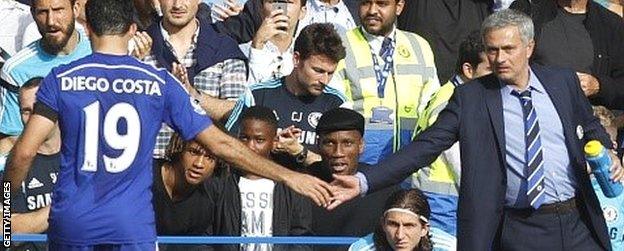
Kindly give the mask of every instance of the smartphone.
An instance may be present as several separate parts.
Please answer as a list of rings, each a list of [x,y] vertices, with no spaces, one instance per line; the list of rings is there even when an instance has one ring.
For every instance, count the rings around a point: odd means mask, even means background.
[[[272,10],[282,10],[282,12],[285,16],[287,12],[287,8],[288,2],[284,0],[276,0],[272,2]]]
[[[274,0],[272,3],[272,10],[282,10],[282,14],[285,15],[287,15],[287,10],[288,2],[285,0]],[[278,29],[286,31],[288,29],[285,27],[280,27]]]

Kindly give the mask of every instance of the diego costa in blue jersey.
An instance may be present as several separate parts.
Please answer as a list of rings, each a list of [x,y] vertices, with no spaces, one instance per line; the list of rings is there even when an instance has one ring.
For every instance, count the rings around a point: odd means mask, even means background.
[[[56,68],[45,79],[37,96],[38,110],[44,114],[57,114],[62,137],[62,158],[59,181],[55,188],[50,216],[49,239],[63,243],[86,244],[82,241],[101,243],[155,242],[154,220],[150,188],[152,181],[151,169],[152,161],[151,154],[157,133],[163,121],[180,133],[186,140],[190,140],[211,124],[210,118],[202,115],[203,110],[193,108],[191,101],[181,85],[166,70],[156,70],[129,56],[95,53],[72,63]]]
[[[86,4],[87,23],[94,54],[56,68],[44,79],[38,92],[34,112],[14,148],[4,178],[12,184],[22,184],[37,149],[58,121],[62,139],[59,177],[53,193],[48,232],[50,250],[91,250],[103,247],[118,250],[154,250],[156,238],[154,211],[151,204],[152,164],[152,153],[157,133],[163,122],[178,132],[186,140],[194,139],[209,149],[218,157],[245,171],[284,183],[296,191],[314,199],[317,204],[328,204],[330,195],[329,185],[313,177],[291,171],[259,156],[219,130],[173,76],[164,70],[157,70],[127,55],[127,44],[137,30],[132,20],[132,2],[124,0],[97,0]],[[12,193],[18,191],[20,186],[11,186]]]
[[[150,187],[152,183],[151,158],[155,137],[163,121],[176,130],[188,141],[213,123],[204,115],[203,110],[192,107],[192,101],[179,82],[165,70],[157,70],[127,55],[96,53],[54,69],[44,80],[37,95],[36,113],[58,121],[62,134],[61,165],[58,183],[55,188],[49,222],[49,238],[51,242],[66,245],[149,243],[154,244],[156,237]]]

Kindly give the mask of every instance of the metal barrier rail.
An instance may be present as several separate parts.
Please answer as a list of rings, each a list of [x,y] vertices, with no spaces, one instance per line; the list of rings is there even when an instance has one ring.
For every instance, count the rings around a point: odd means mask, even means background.
[[[286,244],[303,244],[326,245],[349,245],[358,240],[360,238],[354,237],[337,237],[333,236],[327,237],[311,236],[283,237],[251,237],[229,236],[158,236],[157,240],[159,244],[229,244],[252,243]],[[42,234],[13,234],[11,237],[11,241],[18,242],[43,242],[47,241],[47,236]]]

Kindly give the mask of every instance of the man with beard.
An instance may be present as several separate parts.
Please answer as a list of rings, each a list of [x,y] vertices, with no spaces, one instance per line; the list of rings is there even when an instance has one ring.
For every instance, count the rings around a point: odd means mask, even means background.
[[[26,47],[8,60],[2,68],[1,78],[14,88],[8,89],[0,86],[0,155],[8,153],[17,137],[21,134],[23,129],[18,102],[18,93],[10,89],[18,89],[31,79],[35,77],[46,76],[53,67],[68,63],[92,53],[88,38],[75,30],[75,20],[77,13],[75,0],[36,0],[32,2],[31,12],[42,38]]]
[[[331,24],[316,24],[308,25],[297,38],[294,44],[293,62],[294,68],[290,74],[284,77],[251,85],[248,92],[241,97],[232,111],[226,126],[231,132],[237,132],[240,124],[240,115],[251,106],[263,106],[273,109],[278,119],[278,128],[283,129],[293,126],[302,130],[298,141],[308,148],[315,146],[317,139],[315,130],[318,120],[325,111],[345,105],[345,97],[335,89],[327,86],[339,61],[344,58],[345,51],[339,36]],[[297,163],[287,162],[278,162],[290,167],[296,165],[303,164],[308,154],[307,148],[303,148],[300,152],[289,154],[295,156]],[[290,156],[284,156],[285,158],[275,157],[279,161],[291,160]],[[202,105],[206,107],[210,105]]]
[[[373,165],[410,142],[417,120],[433,94],[440,86],[437,76],[433,53],[427,41],[416,34],[397,29],[395,25],[397,17],[403,9],[406,0],[361,0],[359,7],[359,13],[362,26],[347,32],[343,40],[347,49],[346,59],[338,67],[336,80],[340,81],[349,102],[353,103],[353,108],[365,117],[366,121],[364,140],[367,146],[360,160]]]

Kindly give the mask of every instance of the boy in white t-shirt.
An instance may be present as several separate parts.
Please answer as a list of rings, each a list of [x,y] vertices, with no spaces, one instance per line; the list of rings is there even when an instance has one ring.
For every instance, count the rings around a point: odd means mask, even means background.
[[[301,236],[312,235],[311,228],[311,206],[309,201],[294,192],[283,184],[251,174],[235,171],[223,177],[218,177],[211,181],[213,195],[216,201],[214,235],[258,237],[283,236]],[[271,154],[277,143],[277,120],[272,110],[265,107],[255,106],[246,110],[242,117],[238,137],[248,148],[262,156],[271,159]],[[250,243],[237,245],[218,246],[216,250],[311,250],[310,246],[294,245],[278,245]]]

